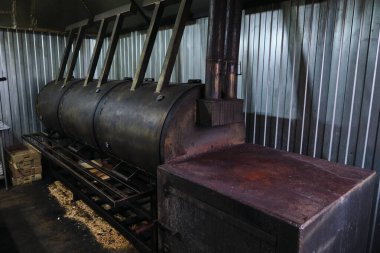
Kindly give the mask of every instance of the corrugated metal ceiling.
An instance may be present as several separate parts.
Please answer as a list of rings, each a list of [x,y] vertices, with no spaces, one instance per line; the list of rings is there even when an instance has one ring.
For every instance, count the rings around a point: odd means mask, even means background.
[[[8,28],[22,30],[45,31],[54,32],[60,32],[64,31],[66,26],[116,8],[134,2],[139,6],[146,6],[143,9],[147,17],[150,17],[152,10],[151,4],[158,1],[158,0],[63,0],[0,0],[0,28]],[[208,16],[209,0],[193,0],[191,11],[191,15],[192,19]],[[128,22],[124,27],[130,31],[133,30],[142,29],[147,25],[142,15],[137,15],[128,18]],[[178,7],[174,5],[166,8],[162,24],[169,25],[174,22],[174,18]],[[279,0],[265,1],[261,0],[243,0],[245,8],[249,8],[258,4],[265,3],[281,2]],[[172,2],[180,2],[175,0],[165,0]]]

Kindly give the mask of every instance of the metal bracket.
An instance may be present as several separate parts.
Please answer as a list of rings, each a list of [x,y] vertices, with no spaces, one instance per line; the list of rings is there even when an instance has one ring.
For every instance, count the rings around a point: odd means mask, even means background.
[[[67,43],[61,63],[57,78],[56,79],[56,84],[65,79],[63,87],[70,80],[75,67],[79,52],[80,48],[81,48],[85,30],[92,22],[92,19],[86,19],[66,27],[66,31],[69,31],[68,43]],[[71,56],[69,67],[67,73],[66,78],[64,78],[65,73],[72,48],[74,42],[75,36],[77,30],[77,35],[75,44],[73,52]]]
[[[191,3],[192,5],[192,0],[181,0],[178,13],[173,30],[172,36],[169,44],[167,52],[162,69],[161,75],[160,75],[156,89],[156,93],[160,93],[163,88],[168,85],[171,77],[175,62],[178,52],[187,20],[190,13]]]
[[[140,62],[137,69],[134,80],[132,84],[131,91],[134,91],[137,87],[141,85],[144,79],[149,62],[153,49],[157,35],[161,18],[165,7],[163,2],[156,2],[155,7],[145,41],[143,51],[140,58]]]
[[[120,36],[120,32],[124,18],[124,15],[120,14],[117,14],[116,17],[111,36],[110,43],[106,56],[106,58],[103,69],[100,76],[97,86],[98,88],[103,84],[107,82],[109,74],[113,60],[117,45]]]
[[[146,23],[148,24],[150,23],[150,19],[149,18],[145,13],[142,7],[138,4],[137,4],[135,0],[131,0],[131,3],[133,3],[137,10],[143,18]]]
[[[57,85],[59,81],[63,80],[63,79],[67,64],[70,54],[72,46],[73,43],[75,38],[75,34],[74,30],[70,30],[68,38],[68,40],[63,56],[58,74],[56,81]]]
[[[65,80],[63,86],[65,86],[69,80],[70,81],[72,78],[73,73],[79,54],[80,48],[81,48],[85,32],[85,27],[80,27],[78,31],[76,41],[73,52],[71,56],[69,67],[67,72]]]
[[[108,25],[108,20],[104,19],[100,21],[100,24],[95,46],[94,50],[90,63],[87,76],[85,81],[84,86],[87,86],[89,82],[93,81],[94,74],[99,60],[100,55],[107,29]]]

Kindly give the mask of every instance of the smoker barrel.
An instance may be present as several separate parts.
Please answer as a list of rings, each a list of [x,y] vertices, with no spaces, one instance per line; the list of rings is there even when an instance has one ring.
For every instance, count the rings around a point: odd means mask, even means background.
[[[82,80],[78,79],[79,80],[74,80],[67,84],[68,85],[63,86],[63,81],[57,83],[53,81],[46,85],[41,91],[37,98],[36,106],[36,110],[40,120],[41,120],[46,128],[50,130],[54,130],[59,132],[63,132],[60,123],[59,125],[58,112],[58,108],[62,98],[67,91],[74,85],[79,83]]]
[[[49,130],[53,130],[89,145],[103,152],[112,154],[132,164],[155,174],[158,165],[176,158],[192,156],[213,149],[243,143],[245,139],[244,123],[238,123],[215,128],[210,128],[199,126],[195,123],[197,110],[196,101],[202,97],[204,86],[199,84],[176,84],[170,85],[159,94],[155,93],[156,83],[146,83],[134,91],[130,91],[131,81],[116,81],[108,82],[97,89],[95,80],[83,88],[83,80],[75,80],[63,86],[54,82],[48,84],[40,93],[36,105],[39,116],[43,123]]]
[[[65,93],[61,101],[58,111],[61,124],[63,130],[66,135],[75,137],[75,139],[79,140],[93,147],[97,147],[98,145],[95,135],[94,128],[94,117],[96,109],[104,96],[114,88],[122,83],[116,81],[107,83],[100,88],[97,88],[97,82],[90,82],[87,86],[83,87],[82,83],[75,85]]]

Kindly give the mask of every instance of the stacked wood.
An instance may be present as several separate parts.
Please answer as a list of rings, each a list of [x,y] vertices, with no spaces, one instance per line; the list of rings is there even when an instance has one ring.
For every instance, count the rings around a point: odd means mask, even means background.
[[[34,181],[41,180],[42,176],[41,154],[35,149],[28,145],[19,145],[15,146],[7,147],[6,151],[8,155],[8,163],[12,178],[12,182],[14,186],[19,185],[32,183]]]

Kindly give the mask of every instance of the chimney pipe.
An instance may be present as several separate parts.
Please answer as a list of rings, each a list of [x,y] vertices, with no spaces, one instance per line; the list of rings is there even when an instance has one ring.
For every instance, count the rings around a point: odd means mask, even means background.
[[[242,8],[240,0],[210,0],[210,6],[206,69],[206,75],[205,98],[197,100],[197,124],[204,126],[215,127],[233,124],[243,124],[244,120],[243,109],[244,101],[237,98],[237,69],[238,63]]]
[[[206,68],[206,91],[205,98],[208,99],[216,99],[216,100],[221,98],[222,86],[224,78],[223,74],[224,70],[224,54],[226,22],[225,20],[226,12],[226,0],[210,0],[209,28],[208,37],[207,53]]]
[[[226,75],[224,89],[225,98],[230,99],[237,99],[237,76],[239,55],[240,37],[241,27],[242,9],[240,0],[227,0],[227,4],[226,11],[227,9],[226,17],[227,23],[226,27],[225,40],[225,71]]]

